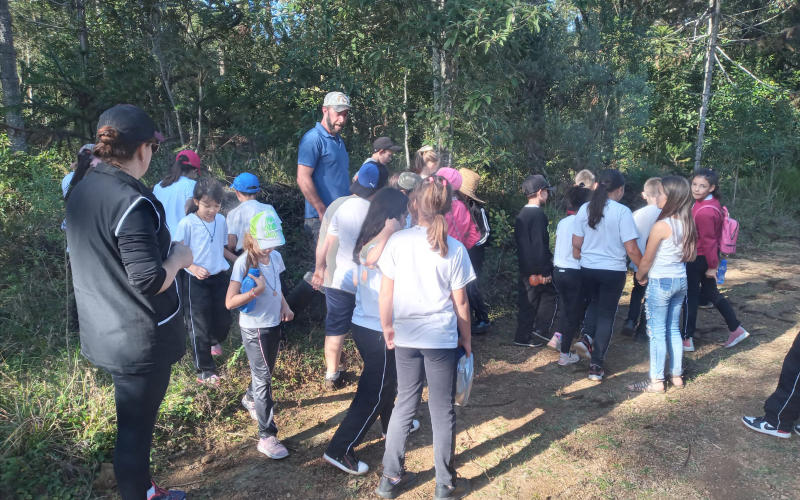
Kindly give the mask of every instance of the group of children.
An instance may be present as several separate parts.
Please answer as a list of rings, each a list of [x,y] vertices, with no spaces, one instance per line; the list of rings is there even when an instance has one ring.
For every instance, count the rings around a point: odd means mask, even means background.
[[[529,201],[517,216],[515,227],[520,274],[518,324],[514,344],[527,347],[541,346],[545,340],[551,348],[560,350],[558,365],[564,366],[589,358],[589,380],[602,381],[604,374],[603,366],[614,329],[615,318],[627,275],[627,259],[634,271],[633,288],[628,316],[622,328],[622,334],[650,343],[650,378],[627,387],[633,392],[664,392],[666,357],[670,359],[668,372],[674,387],[683,388],[683,351],[694,351],[693,335],[700,301],[709,302],[721,312],[730,332],[724,347],[733,347],[749,336],[738,320],[730,304],[717,288],[716,275],[722,236],[723,212],[718,200],[718,176],[713,170],[703,169],[694,172],[691,183],[685,177],[675,176],[648,179],[642,194],[648,205],[634,213],[620,202],[625,192],[625,178],[619,171],[611,169],[602,172],[596,182],[592,172],[582,171],[566,194],[567,214],[557,225],[554,255],[549,250],[548,218],[542,209],[553,189],[541,175],[531,175],[521,186]],[[580,338],[570,350],[580,317],[584,320]],[[642,298],[645,303],[645,313],[640,316]]]

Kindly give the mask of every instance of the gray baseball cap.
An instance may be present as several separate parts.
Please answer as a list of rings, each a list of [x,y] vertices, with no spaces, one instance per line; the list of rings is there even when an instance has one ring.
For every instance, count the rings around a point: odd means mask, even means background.
[[[330,107],[339,112],[351,109],[350,99],[342,92],[329,92],[325,97],[323,103],[323,107]]]

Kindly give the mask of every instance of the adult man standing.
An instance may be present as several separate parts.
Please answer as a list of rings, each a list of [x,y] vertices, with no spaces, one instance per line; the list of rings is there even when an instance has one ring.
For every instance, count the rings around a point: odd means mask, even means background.
[[[330,92],[325,96],[322,107],[323,119],[305,134],[299,144],[297,172],[297,182],[305,198],[305,220],[304,229],[310,240],[310,248],[316,249],[322,219],[328,206],[336,199],[350,194],[349,157],[340,133],[347,121],[350,108],[350,99],[341,92]],[[313,289],[309,283],[301,280],[287,297],[287,302],[296,313],[307,306],[313,296]]]

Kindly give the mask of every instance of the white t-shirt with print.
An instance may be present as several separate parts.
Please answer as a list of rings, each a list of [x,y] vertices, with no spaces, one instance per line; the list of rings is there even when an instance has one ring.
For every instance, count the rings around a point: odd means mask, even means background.
[[[393,307],[394,316],[395,344],[400,347],[437,349],[442,348],[455,348],[457,344],[457,321],[450,292],[463,288],[470,282],[476,279],[466,248],[454,238],[447,236],[448,254],[444,257],[432,250],[427,238],[427,228],[419,226],[400,231],[391,236],[378,262],[379,268],[386,277],[394,280]]]
[[[268,204],[264,204],[256,200],[247,200],[232,210],[227,214],[226,221],[228,228],[228,234],[236,236],[236,252],[242,250],[244,238],[245,234],[249,231],[251,219],[257,214],[263,212],[271,212],[272,217],[277,223],[279,228],[281,228],[282,222],[274,208]]]
[[[172,236],[172,241],[179,241],[183,240],[185,245],[189,246],[193,254],[193,264],[206,269],[212,275],[228,270],[230,266],[224,256],[224,246],[227,241],[227,227],[225,219],[220,213],[216,215],[214,222],[208,223],[200,219],[195,212],[180,220],[175,231]]]
[[[638,235],[637,242],[640,251],[644,256],[648,237],[653,226],[656,222],[661,212],[657,205],[648,205],[633,212],[633,216]],[[638,270],[637,266],[631,262],[630,266],[634,271]]]
[[[353,258],[353,251],[359,234],[369,208],[370,202],[362,198],[352,198],[344,202],[333,216],[327,233],[339,238],[339,247],[336,257],[336,267],[332,279],[331,288],[337,289],[351,293],[356,293],[356,288],[353,283],[353,275],[356,270],[357,266]]]
[[[179,223],[186,215],[185,209],[187,200],[192,198],[196,181],[182,175],[178,180],[166,188],[162,187],[160,182],[154,186],[153,193],[157,199],[161,202],[165,210],[167,226],[173,236],[173,240],[177,241],[174,236]]]
[[[280,324],[280,313],[282,302],[282,293],[280,279],[280,273],[286,269],[281,255],[278,251],[274,250],[270,254],[270,263],[266,265],[259,262],[259,269],[261,274],[267,282],[267,288],[255,299],[255,306],[249,314],[240,312],[239,321],[240,327],[249,329],[274,327]],[[244,252],[233,264],[231,276],[231,281],[242,283],[249,271],[247,263],[247,252]],[[276,296],[273,291],[277,292]]]
[[[573,231],[575,235],[585,238],[582,246],[580,264],[583,268],[618,271],[626,271],[626,251],[624,247],[624,243],[638,238],[638,234],[632,214],[629,208],[613,200],[607,200],[604,209],[604,216],[593,230],[588,224],[588,203],[581,206],[574,221]]]
[[[580,269],[580,264],[573,256],[573,249],[572,240],[575,215],[569,215],[562,219],[557,226],[554,252],[553,257],[553,265],[562,269]]]

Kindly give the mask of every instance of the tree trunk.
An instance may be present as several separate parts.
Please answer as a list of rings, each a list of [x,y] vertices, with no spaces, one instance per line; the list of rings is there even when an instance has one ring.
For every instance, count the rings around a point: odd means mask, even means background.
[[[170,88],[167,71],[166,71],[161,53],[156,41],[154,39],[153,48],[153,54],[157,60],[159,68],[159,73],[169,101],[176,117],[176,127],[178,130],[180,141],[182,146],[186,144],[184,132],[182,128],[179,109],[177,107],[172,93]]]
[[[12,151],[26,151],[27,147],[21,108],[21,98],[19,77],[17,69],[16,54],[13,42],[12,23],[9,8],[8,0],[0,0],[0,81],[3,93],[3,102],[5,109],[5,122],[8,127],[8,134],[10,139]]]
[[[453,105],[450,93],[453,76],[453,59],[452,52],[444,49],[444,39],[447,31],[443,29],[438,40],[434,40],[432,52],[434,112],[437,116],[434,130],[440,155],[442,167],[451,167],[451,154],[453,143]],[[434,0],[439,11],[444,10],[446,0]]]
[[[202,109],[203,91],[203,70],[200,70],[198,77],[198,111],[197,124],[198,122],[196,148],[197,152],[201,152],[202,142],[202,119],[203,113]]]
[[[704,82],[701,107],[700,112],[694,170],[700,169],[704,139],[707,112],[711,94],[711,88],[718,31],[719,29],[721,0],[709,0],[709,9],[713,11],[709,19],[709,35],[706,49]]]
[[[411,170],[411,164],[409,146],[409,132],[407,112],[407,82],[408,70],[404,68],[404,85],[403,90],[404,94],[403,99],[403,109],[404,131],[404,142],[405,158],[408,172]]]

